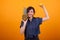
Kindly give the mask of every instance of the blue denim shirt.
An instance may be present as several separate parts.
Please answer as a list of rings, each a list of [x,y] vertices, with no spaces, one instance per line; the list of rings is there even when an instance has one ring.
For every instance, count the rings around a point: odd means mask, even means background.
[[[39,25],[42,24],[42,18],[36,17],[38,18],[33,17],[32,21],[31,21],[28,19],[25,30],[25,34],[24,32],[25,36],[25,37],[29,38],[33,38],[31,37],[38,35],[40,32]],[[24,23],[22,21],[20,27],[22,27]]]

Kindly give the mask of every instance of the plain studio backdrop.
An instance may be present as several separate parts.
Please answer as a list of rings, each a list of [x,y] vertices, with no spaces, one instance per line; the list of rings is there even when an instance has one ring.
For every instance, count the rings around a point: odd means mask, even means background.
[[[45,5],[50,17],[50,19],[42,23],[42,25],[40,27],[41,34],[39,34],[39,38],[42,40],[60,40],[60,0],[0,0],[0,40],[24,40],[24,35],[21,35],[20,32],[20,24],[22,19],[21,19],[23,14],[23,10],[25,6],[27,8],[29,6],[33,6],[35,9],[36,10],[35,17],[42,17],[42,19],[45,15],[42,8],[39,7],[40,3],[43,3]]]

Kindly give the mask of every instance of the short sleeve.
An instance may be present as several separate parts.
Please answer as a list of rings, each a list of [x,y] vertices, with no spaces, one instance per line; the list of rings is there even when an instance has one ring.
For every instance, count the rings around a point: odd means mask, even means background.
[[[24,22],[22,20],[21,23],[20,28],[23,26]]]
[[[41,24],[42,24],[42,18],[38,18],[40,17],[36,18],[38,19],[38,23]]]

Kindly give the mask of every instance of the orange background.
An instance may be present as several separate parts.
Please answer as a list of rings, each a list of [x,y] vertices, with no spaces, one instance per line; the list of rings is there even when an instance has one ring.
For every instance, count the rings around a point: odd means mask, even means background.
[[[41,34],[39,36],[40,39],[43,40],[60,40],[60,24],[59,26],[60,22],[60,0],[0,0],[0,6],[1,4],[0,9],[0,40],[23,40],[24,38],[24,36],[20,34],[20,28],[19,28],[22,16],[24,7],[28,8],[26,7],[31,6],[33,6],[36,10],[35,18],[36,17],[44,17],[45,15],[43,11],[43,9],[38,6],[40,3],[43,3],[46,7],[48,11],[50,18],[50,19],[44,22],[43,23],[40,28],[41,32]]]

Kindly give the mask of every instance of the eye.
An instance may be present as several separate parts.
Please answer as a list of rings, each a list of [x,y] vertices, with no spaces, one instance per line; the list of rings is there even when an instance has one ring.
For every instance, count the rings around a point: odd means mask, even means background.
[[[33,12],[32,10],[31,13]]]

